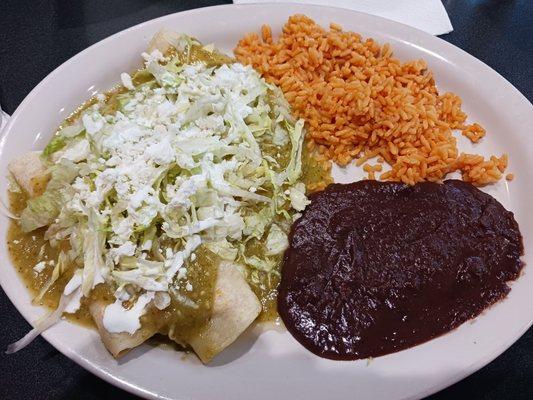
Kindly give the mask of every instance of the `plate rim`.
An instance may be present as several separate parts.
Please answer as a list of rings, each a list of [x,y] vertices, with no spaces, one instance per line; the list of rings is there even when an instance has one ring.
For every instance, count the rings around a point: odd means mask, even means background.
[[[147,25],[169,18],[178,14],[182,15],[187,14],[192,17],[196,14],[208,13],[220,9],[261,8],[271,6],[281,6],[285,5],[302,9],[302,13],[308,8],[321,9],[334,9],[354,15],[359,14],[368,19],[396,26],[441,45],[463,58],[467,59],[488,72],[510,91],[533,113],[533,104],[509,81],[490,66],[464,50],[443,39],[411,26],[385,18],[366,13],[333,6],[302,4],[298,4],[287,2],[262,2],[264,3],[228,4],[197,8],[171,13],[136,24],[104,38],[77,53],[59,65],[42,79],[25,97],[17,107],[7,124],[1,132],[0,143],[0,150],[2,150],[7,134],[14,126],[26,107],[38,93],[40,88],[45,85],[48,81],[61,72],[66,65],[74,62],[88,52],[134,30],[142,29]],[[41,336],[58,351],[80,366],[108,383],[135,395],[153,399],[165,399],[168,397],[155,394],[132,382],[123,380],[99,367],[90,360],[63,346],[50,332],[46,331]],[[478,371],[502,354],[526,332],[533,324],[533,314],[528,323],[519,329],[519,334],[508,340],[498,349],[486,354],[479,360],[470,365],[467,372],[463,370],[456,372],[454,376],[442,383],[434,386],[416,396],[406,397],[412,399],[428,396],[452,385]],[[30,320],[16,303],[13,295],[2,286],[6,295],[22,317],[33,327],[34,323]],[[173,399],[182,399],[178,393]],[[69,323],[61,320],[60,325]]]

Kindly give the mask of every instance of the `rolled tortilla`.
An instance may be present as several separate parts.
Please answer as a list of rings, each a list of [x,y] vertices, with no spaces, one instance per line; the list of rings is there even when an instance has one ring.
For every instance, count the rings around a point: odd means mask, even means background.
[[[140,345],[159,331],[159,326],[156,324],[150,324],[150,327],[145,327],[141,326],[133,335],[126,332],[120,333],[109,333],[105,328],[103,324],[103,318],[105,309],[107,304],[103,302],[94,301],[89,306],[90,313],[96,325],[102,341],[109,352],[116,358],[117,358],[125,354],[130,350]]]
[[[8,165],[8,169],[20,187],[32,198],[40,195],[45,191],[49,178],[46,168],[40,158],[41,152],[36,151],[26,153],[11,161]]]
[[[203,363],[208,363],[219,353],[236,340],[257,317],[261,310],[261,304],[238,269],[236,265],[228,262],[221,262],[219,266],[211,318],[207,324],[189,343]]]

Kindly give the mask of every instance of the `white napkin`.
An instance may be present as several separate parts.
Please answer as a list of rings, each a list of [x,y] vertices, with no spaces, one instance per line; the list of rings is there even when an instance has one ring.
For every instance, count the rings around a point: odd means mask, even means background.
[[[453,28],[445,8],[440,0],[294,0],[291,2],[305,4],[326,5],[344,8],[379,16],[408,25],[424,31],[433,35],[439,35],[451,32]],[[236,4],[265,3],[274,3],[287,2],[287,0],[232,0]]]
[[[9,115],[2,110],[0,106],[0,134],[1,134],[4,127],[7,123],[9,118]]]

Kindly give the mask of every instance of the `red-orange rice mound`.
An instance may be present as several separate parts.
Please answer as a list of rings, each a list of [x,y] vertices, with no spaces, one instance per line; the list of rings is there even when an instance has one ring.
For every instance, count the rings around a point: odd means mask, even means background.
[[[363,40],[359,34],[345,31],[338,25],[331,23],[329,32],[304,15],[293,15],[286,24],[278,41],[273,40],[270,27],[263,25],[261,37],[253,33],[243,38],[235,49],[235,55],[240,62],[251,65],[261,73],[267,81],[279,86],[290,104],[295,115],[306,120],[308,131],[308,146],[317,150],[319,158],[345,165],[356,158],[359,166],[376,156],[379,162],[387,162],[393,169],[380,174],[379,179],[401,181],[411,184],[421,181],[441,181],[449,172],[460,171],[464,180],[479,186],[494,182],[501,178],[507,165],[507,156],[485,158],[477,155],[459,154],[452,130],[458,130],[473,142],[478,142],[486,133],[479,124],[465,125],[467,116],[461,109],[461,99],[454,93],[439,94],[432,73],[422,59],[403,63],[394,57],[388,44],[381,46],[372,39]],[[371,179],[382,169],[368,165],[365,169]]]

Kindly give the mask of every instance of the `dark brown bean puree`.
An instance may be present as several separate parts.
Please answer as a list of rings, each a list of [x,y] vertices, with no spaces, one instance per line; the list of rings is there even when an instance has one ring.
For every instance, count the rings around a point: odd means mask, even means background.
[[[477,315],[490,305],[506,296],[510,289],[507,282],[517,278],[523,265],[519,257],[523,254],[522,240],[515,217],[491,196],[462,181],[450,180],[443,183],[422,183],[412,186],[389,182],[363,181],[347,185],[333,184],[324,191],[311,195],[312,202],[292,228],[289,247],[285,254],[278,300],[279,312],[287,328],[300,343],[315,354],[326,358],[349,360],[383,355],[416,345],[449,331]]]

